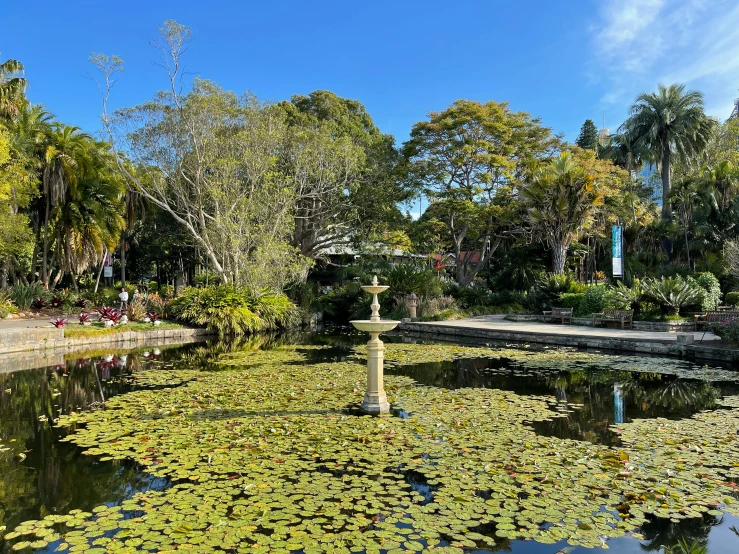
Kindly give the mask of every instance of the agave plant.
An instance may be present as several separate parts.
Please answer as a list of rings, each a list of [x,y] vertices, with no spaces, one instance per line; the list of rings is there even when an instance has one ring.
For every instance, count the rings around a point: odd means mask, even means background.
[[[41,297],[44,293],[43,285],[39,282],[34,282],[27,284],[17,283],[9,289],[9,296],[20,310],[26,310],[30,308],[36,299]]]
[[[52,325],[53,325],[57,328],[63,328],[68,324],[68,320],[64,318],[55,318],[57,319],[51,321]]]
[[[680,308],[689,305],[700,304],[704,294],[703,289],[696,284],[683,278],[679,275],[674,277],[663,277],[659,280],[653,279],[645,281],[643,285],[645,296],[660,306],[664,314],[669,315],[678,315]]]

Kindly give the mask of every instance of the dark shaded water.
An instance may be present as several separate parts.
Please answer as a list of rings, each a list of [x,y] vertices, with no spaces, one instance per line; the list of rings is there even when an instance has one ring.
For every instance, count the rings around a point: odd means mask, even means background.
[[[211,357],[223,351],[267,347],[274,342],[271,338],[256,338],[234,345],[193,345],[165,350],[152,349],[101,356],[69,358],[64,365],[0,374],[0,531],[4,525],[10,530],[20,522],[74,509],[89,510],[100,504],[116,505],[139,491],[167,487],[167,481],[148,476],[134,464],[111,461],[101,462],[82,454],[77,447],[59,440],[66,435],[52,423],[61,414],[96,408],[104,399],[130,390],[121,377],[145,369],[187,365],[208,368]],[[446,388],[481,387],[509,390],[522,395],[550,395],[556,397],[558,408],[567,411],[567,417],[534,424],[537,433],[608,444],[618,441],[608,426],[638,418],[685,418],[700,410],[715,409],[721,396],[739,394],[739,385],[734,382],[710,382],[679,378],[674,375],[624,372],[595,366],[582,371],[525,370],[512,364],[493,360],[466,360],[404,366],[386,372],[409,376],[421,384]],[[680,539],[697,540],[712,554],[739,552],[739,517],[707,517],[701,521],[689,520],[676,524],[657,520],[641,529],[645,539],[622,538],[608,541],[611,553],[662,552]],[[318,335],[279,340],[328,344],[332,348],[305,351],[310,363],[346,360],[352,346],[364,341],[360,335]],[[589,550],[514,540],[500,545],[500,550],[523,554],[575,554]],[[406,480],[422,494],[430,495],[429,486],[412,474]]]

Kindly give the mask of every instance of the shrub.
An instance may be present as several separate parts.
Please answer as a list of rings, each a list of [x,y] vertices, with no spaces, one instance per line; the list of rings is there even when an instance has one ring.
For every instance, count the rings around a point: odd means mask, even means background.
[[[558,307],[573,308],[573,315],[578,316],[584,315],[581,307],[584,296],[584,293],[563,293],[560,298]]]
[[[80,325],[81,324],[83,324],[91,322],[91,317],[89,314],[85,313],[80,313],[78,317]]]
[[[702,288],[704,292],[700,308],[705,311],[717,309],[721,302],[721,288],[718,280],[711,272],[704,272],[699,274],[695,279],[695,283]]]
[[[418,317],[432,317],[443,311],[452,307],[455,303],[455,299],[450,296],[443,296],[419,302],[417,309],[417,313]]]
[[[201,288],[189,287],[185,288],[178,297],[171,302],[170,311],[178,319],[186,323],[203,326],[212,331],[216,331],[222,336],[233,336],[282,327],[294,326],[299,320],[299,313],[294,304],[282,294],[269,291],[254,292],[248,289],[229,285],[220,285]]]
[[[490,291],[482,285],[476,285],[463,289],[461,289],[458,294],[457,299],[459,303],[462,307],[483,306],[489,306],[492,302],[493,298]]]
[[[610,305],[617,309],[630,309],[634,310],[634,315],[638,315],[641,310],[641,302],[644,297],[644,290],[642,283],[639,279],[634,279],[631,287],[626,286],[623,282],[617,281],[615,286],[608,290],[607,294],[607,298]]]
[[[725,296],[725,302],[729,305],[735,307],[739,306],[739,292],[728,292]]]
[[[147,308],[146,304],[142,298],[137,298],[132,300],[128,303],[127,312],[128,319],[131,321],[138,321],[142,319],[147,312]]]
[[[556,304],[563,293],[576,292],[571,290],[574,280],[569,274],[556,274],[550,273],[541,278],[535,286],[535,290],[539,296],[539,302],[544,306],[550,307]]]
[[[711,331],[715,334],[728,342],[733,346],[739,346],[739,321],[732,321],[728,322],[722,322],[714,323],[711,327]]]
[[[151,322],[155,322],[159,320],[161,316],[160,315],[159,313],[155,312],[147,312],[146,316],[148,317]]]
[[[169,306],[171,301],[169,299],[163,298],[156,292],[147,296],[146,303],[150,312],[154,312],[165,318],[167,317],[168,313]]]
[[[384,280],[390,287],[390,293],[398,299],[413,293],[422,298],[434,298],[442,295],[442,286],[440,280],[434,272],[428,269],[420,268],[410,264],[399,264],[389,270],[386,275]]]
[[[67,325],[68,321],[67,319],[62,318],[58,318],[56,319],[51,321],[52,325],[53,325],[57,328],[63,328]]]
[[[17,312],[17,308],[13,302],[8,295],[0,292],[0,318],[5,318],[9,315]]]
[[[587,288],[583,295],[583,299],[581,305],[581,309],[584,315],[590,315],[596,313],[601,313],[604,309],[608,307],[607,290],[606,286],[595,285]]]
[[[34,300],[33,301],[30,306],[32,309],[39,310],[43,309],[47,307],[47,302],[43,297],[39,297]]]
[[[360,317],[367,317],[370,311],[369,306],[371,298],[363,292],[358,283],[353,282],[340,287],[333,289],[323,296],[318,299],[316,303],[320,311],[324,312],[324,320],[330,322],[341,324],[348,324],[349,320],[359,311],[363,311]],[[384,300],[381,294],[379,300],[382,306]],[[380,310],[386,313],[389,310]]]
[[[28,284],[17,283],[9,289],[9,296],[10,298],[20,310],[28,310],[31,306],[35,299],[40,298],[46,295],[46,292],[40,282],[33,282]]]
[[[648,280],[643,283],[644,292],[646,297],[659,305],[664,315],[678,315],[680,308],[693,304],[700,303],[704,292],[702,288],[679,275],[672,277],[661,277],[659,280],[653,279]]]

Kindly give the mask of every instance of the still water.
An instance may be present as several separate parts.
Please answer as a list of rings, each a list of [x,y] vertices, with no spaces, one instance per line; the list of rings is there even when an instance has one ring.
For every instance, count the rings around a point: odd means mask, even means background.
[[[12,529],[23,521],[78,509],[87,511],[101,504],[116,505],[140,491],[166,488],[168,481],[151,477],[131,462],[99,461],[68,442],[60,442],[67,432],[54,426],[54,420],[61,414],[100,408],[105,400],[132,390],[123,377],[146,369],[195,366],[207,372],[211,358],[226,350],[239,350],[239,345],[214,344],[69,356],[63,364],[0,374],[0,528]],[[737,382],[696,380],[658,373],[629,373],[594,364],[583,370],[525,370],[503,360],[470,360],[409,365],[388,369],[387,373],[409,376],[422,385],[447,388],[478,387],[508,390],[520,395],[553,395],[568,417],[533,424],[537,433],[616,446],[619,441],[608,426],[640,418],[686,418],[701,410],[717,409],[716,401],[725,395],[739,395]],[[720,517],[707,516],[701,520],[686,520],[678,525],[657,519],[641,529],[645,539],[622,538],[608,541],[611,553],[666,552],[681,539],[696,540],[712,554],[739,552],[739,518],[727,515]],[[352,346],[364,341],[356,335],[318,334],[264,339],[263,349],[284,342],[330,344],[330,349],[307,350],[308,363],[346,360]],[[518,554],[576,554],[593,550],[517,541],[504,548]],[[0,551],[10,550],[0,542]]]

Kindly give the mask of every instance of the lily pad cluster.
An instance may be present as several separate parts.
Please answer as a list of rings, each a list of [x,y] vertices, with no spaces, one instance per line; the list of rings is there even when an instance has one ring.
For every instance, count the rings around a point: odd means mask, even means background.
[[[625,447],[617,449],[591,443],[538,435],[530,424],[560,417],[554,397],[521,395],[495,389],[444,389],[419,386],[407,377],[387,376],[386,387],[391,403],[408,414],[405,418],[357,416],[351,409],[362,399],[366,370],[359,349],[355,361],[307,364],[299,347],[221,356],[218,371],[161,370],[156,377],[144,371],[135,377],[143,384],[156,385],[110,399],[105,410],[67,415],[58,424],[77,429],[66,438],[102,460],[136,460],[149,474],[170,479],[169,489],[138,493],[118,506],[100,506],[88,513],[76,511],[25,523],[6,535],[16,549],[44,547],[51,542],[70,552],[189,551],[262,552],[382,552],[421,551],[460,552],[465,548],[498,548],[515,539],[596,547],[607,543],[607,539],[633,533],[653,515],[676,520],[725,511],[739,515],[734,482],[738,478],[736,433],[739,428],[739,397],[725,400],[725,409],[678,422],[640,421],[618,426]],[[388,345],[388,360],[428,351],[436,360],[499,355],[496,350],[440,346]]]

